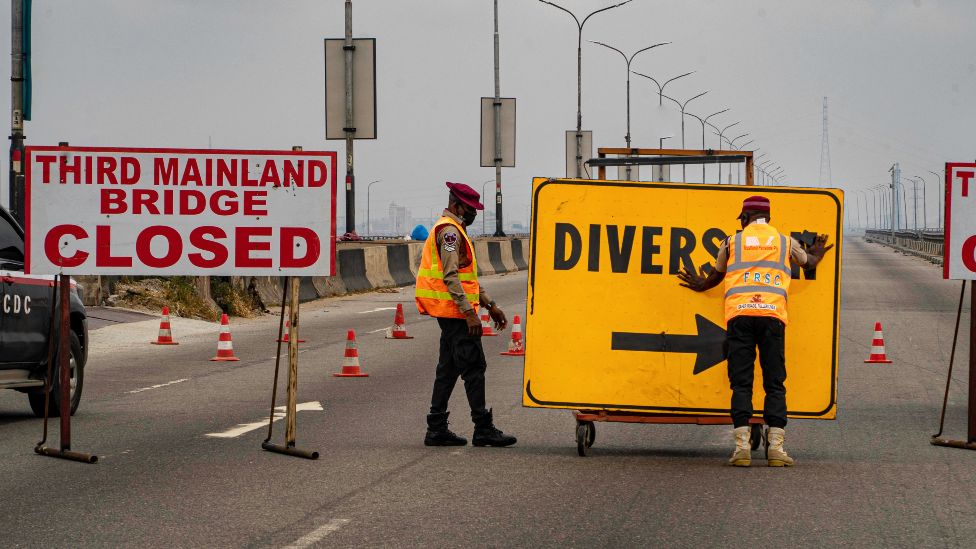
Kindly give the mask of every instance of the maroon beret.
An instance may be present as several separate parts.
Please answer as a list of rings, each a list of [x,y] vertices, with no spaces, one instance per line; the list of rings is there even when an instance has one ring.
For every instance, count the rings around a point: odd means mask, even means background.
[[[768,198],[759,195],[755,195],[747,198],[743,201],[742,212],[750,211],[763,212],[770,212],[770,203]]]
[[[451,193],[460,201],[478,210],[483,210],[484,206],[480,201],[480,194],[468,185],[461,183],[446,182],[446,186],[450,189]]]

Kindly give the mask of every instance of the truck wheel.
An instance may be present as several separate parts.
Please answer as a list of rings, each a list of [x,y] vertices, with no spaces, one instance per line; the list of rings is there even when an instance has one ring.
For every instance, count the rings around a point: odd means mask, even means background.
[[[71,333],[70,340],[70,413],[74,415],[80,404],[84,378],[84,354],[78,337],[75,333]],[[51,394],[49,406],[49,417],[56,417],[60,416],[61,404],[60,383],[57,353],[55,353],[55,363],[52,369]],[[45,396],[43,390],[28,393],[29,403],[34,414],[38,417],[44,417]]]

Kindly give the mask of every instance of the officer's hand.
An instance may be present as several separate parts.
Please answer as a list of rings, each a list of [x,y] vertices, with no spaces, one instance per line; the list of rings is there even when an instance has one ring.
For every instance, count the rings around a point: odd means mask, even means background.
[[[689,271],[687,268],[683,268],[677,275],[681,281],[680,286],[686,287],[698,292],[704,291],[706,278],[703,269],[699,275],[693,271]]]
[[[474,337],[482,337],[482,328],[480,319],[473,308],[465,313],[465,319],[467,326],[469,336]]]
[[[827,251],[829,251],[833,246],[832,244],[827,247],[826,243],[828,239],[828,235],[824,234],[818,234],[813,244],[807,252],[818,257],[823,257]]]
[[[497,305],[488,311],[494,323],[495,329],[500,331],[504,330],[507,326],[507,320],[506,315]]]

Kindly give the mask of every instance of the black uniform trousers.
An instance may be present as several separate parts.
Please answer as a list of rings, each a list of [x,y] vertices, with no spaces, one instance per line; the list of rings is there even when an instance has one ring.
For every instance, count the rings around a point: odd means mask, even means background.
[[[486,410],[485,387],[485,374],[487,365],[480,337],[473,337],[468,334],[467,322],[463,319],[447,318],[437,318],[441,331],[439,360],[437,365],[430,410],[431,415],[447,413],[449,400],[459,377],[464,380],[464,386],[471,412],[472,421],[478,426],[491,423],[490,411]]]
[[[765,394],[763,413],[765,423],[771,427],[785,428],[787,421],[786,391],[784,383],[786,379],[785,356],[785,326],[780,320],[770,317],[748,316],[736,316],[728,322],[728,374],[732,391],[731,404],[731,415],[735,427],[747,426],[753,414],[752,398],[756,355],[758,350]]]

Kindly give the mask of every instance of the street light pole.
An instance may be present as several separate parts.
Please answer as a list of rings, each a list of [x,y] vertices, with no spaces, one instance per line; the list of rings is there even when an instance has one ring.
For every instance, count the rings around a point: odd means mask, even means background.
[[[706,150],[705,133],[705,126],[707,122],[708,118],[725,112],[729,110],[727,107],[726,109],[717,112],[702,118],[692,113],[686,113],[699,121],[701,125],[702,129],[702,150]],[[706,166],[703,162],[702,167],[703,174],[702,179],[702,183],[705,183],[706,175],[705,166]]]
[[[370,194],[372,185],[376,183],[383,181],[381,180],[374,180],[367,185],[367,213],[366,211],[367,222],[366,235],[369,236],[371,235],[370,219]]]
[[[681,114],[682,144],[682,149],[686,149],[685,140],[685,113],[687,105],[692,101],[703,96],[708,93],[708,89],[706,91],[698,94],[684,101],[683,103],[669,96],[662,96],[674,102],[679,106]],[[686,182],[686,164],[682,164],[683,182]]]
[[[708,123],[715,131],[718,136],[719,140],[717,149],[722,150],[723,135],[725,131],[732,127],[742,122],[740,121],[736,121],[720,130],[717,126]],[[721,175],[722,171],[723,163],[718,163],[718,168],[719,177],[718,179],[720,185],[721,183]]]
[[[596,14],[624,5],[633,0],[628,0],[596,10],[588,14],[581,22],[577,16],[571,11],[548,0],[538,0],[542,3],[550,5],[571,15],[578,26],[577,70],[577,120],[576,143],[576,179],[582,178],[583,171],[582,166],[582,125],[581,102],[581,47],[583,27],[589,18]]]
[[[595,44],[600,45],[617,52],[624,58],[626,65],[626,135],[625,137],[627,148],[631,149],[630,114],[630,67],[633,60],[639,53],[664,45],[670,44],[670,42],[659,43],[638,50],[628,57],[624,52],[614,47],[602,42],[589,40]],[[625,169],[626,179],[631,181],[631,166],[628,164]]]
[[[747,132],[736,137],[728,141],[730,149],[735,149],[734,145],[737,140],[743,137],[751,135]],[[729,167],[729,171],[728,184],[731,184],[731,175],[732,165],[730,162]]]
[[[739,146],[737,150],[741,150],[743,149],[748,145],[754,142],[754,140],[751,140],[746,142]],[[742,170],[738,169],[738,166],[737,169],[737,184],[741,184],[741,174]]]

